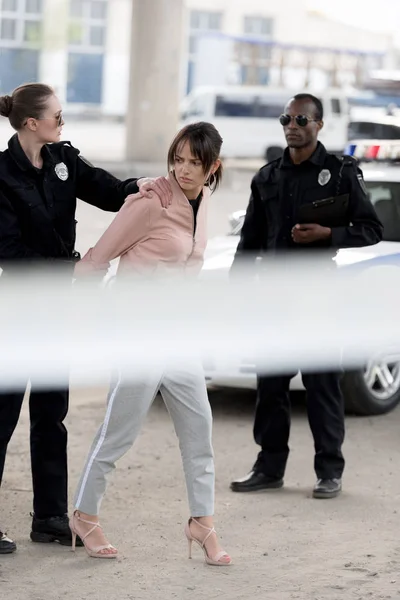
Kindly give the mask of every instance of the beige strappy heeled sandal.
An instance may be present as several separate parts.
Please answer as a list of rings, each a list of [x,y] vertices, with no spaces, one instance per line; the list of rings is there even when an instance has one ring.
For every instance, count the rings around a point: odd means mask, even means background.
[[[70,519],[69,524],[72,534],[72,551],[75,552],[76,546],[76,539],[77,535],[80,537],[84,545],[86,551],[89,556],[94,558],[113,559],[117,558],[118,551],[111,544],[103,545],[92,548],[88,546],[86,539],[98,528],[102,529],[100,523],[94,523],[91,521],[81,518],[79,511],[75,511]],[[92,526],[86,533],[78,531],[77,522],[80,522],[88,524]],[[104,553],[106,549],[114,550],[114,552]]]
[[[200,546],[204,553],[205,561],[208,565],[219,566],[230,566],[232,563],[232,561],[228,554],[223,550],[219,552],[214,556],[209,555],[205,545],[210,536],[214,533],[216,533],[215,527],[209,528],[203,525],[198,521],[194,518],[190,518],[188,522],[185,527],[185,533],[188,541],[189,559],[193,558],[191,552],[192,548],[192,542],[196,543]],[[194,537],[191,532],[190,527],[191,522],[195,522],[199,526],[204,529],[208,531],[208,533],[202,541]],[[225,557],[229,559],[229,561],[222,561],[220,560]]]

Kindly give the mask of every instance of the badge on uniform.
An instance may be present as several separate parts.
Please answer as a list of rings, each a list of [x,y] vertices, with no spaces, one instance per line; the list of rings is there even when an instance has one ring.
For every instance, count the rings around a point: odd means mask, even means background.
[[[331,172],[327,169],[323,169],[319,174],[318,179],[318,183],[322,186],[326,185],[330,180],[331,178]]]
[[[69,174],[68,169],[65,163],[61,162],[62,163],[58,163],[55,167],[55,172],[57,176],[60,180],[65,181],[68,179]]]

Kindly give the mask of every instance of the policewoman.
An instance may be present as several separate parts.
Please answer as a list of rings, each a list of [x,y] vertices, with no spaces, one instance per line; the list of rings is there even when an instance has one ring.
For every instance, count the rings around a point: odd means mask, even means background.
[[[349,157],[338,158],[328,152],[318,140],[318,135],[323,126],[323,108],[319,99],[309,94],[298,94],[289,101],[280,120],[288,144],[282,157],[267,164],[253,177],[250,200],[231,272],[236,275],[244,264],[253,263],[258,256],[285,253],[288,260],[302,252],[324,252],[330,260],[340,248],[370,246],[382,240],[383,228],[368,197],[362,174],[355,161]],[[289,452],[290,412],[289,386],[294,373],[275,377],[258,376],[258,395],[254,426],[254,439],[261,449],[251,470],[246,476],[231,483],[231,489],[236,492],[248,492],[282,487]],[[344,440],[344,403],[340,385],[341,373],[334,372],[302,373],[303,383],[307,392],[307,410],[315,447],[314,468],[318,479],[313,491],[314,498],[334,498],[341,492],[344,461],[341,448]],[[340,221],[320,223],[298,219],[301,212],[310,214],[310,206],[329,220],[329,210],[343,211]]]
[[[148,196],[153,188],[161,198],[164,206],[168,206],[172,194],[169,185],[164,178],[121,181],[107,172],[88,163],[70,143],[60,141],[63,124],[62,108],[58,99],[50,87],[36,82],[18,87],[10,96],[0,97],[0,115],[8,118],[16,133],[8,142],[8,149],[0,154],[0,265],[4,277],[17,266],[44,262],[73,273],[74,265],[80,257],[75,250],[76,218],[76,197],[103,210],[118,212],[128,195],[141,191]],[[31,460],[34,498],[33,503],[34,512],[31,535],[32,542],[59,542],[66,545],[72,544],[67,514],[67,432],[63,422],[68,410],[69,389],[45,390],[36,389],[33,378],[30,397],[31,439]],[[18,421],[25,390],[9,392],[0,388],[0,484],[3,473],[7,446]],[[0,532],[0,554],[11,553],[16,549],[15,543],[4,533]],[[26,373],[27,382],[32,374]]]

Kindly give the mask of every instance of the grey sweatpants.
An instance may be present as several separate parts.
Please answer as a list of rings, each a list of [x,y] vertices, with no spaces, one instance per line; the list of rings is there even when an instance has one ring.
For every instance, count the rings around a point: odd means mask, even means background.
[[[85,513],[98,516],[106,487],[106,477],[115,467],[115,462],[130,449],[139,433],[142,424],[159,390],[174,423],[175,430],[178,437],[183,464],[191,516],[210,516],[214,514],[214,463],[211,437],[212,433],[212,416],[202,366],[197,364],[181,370],[156,370],[133,377],[120,372],[114,377],[110,387],[105,418],[97,433],[90,450],[75,496],[75,507]]]

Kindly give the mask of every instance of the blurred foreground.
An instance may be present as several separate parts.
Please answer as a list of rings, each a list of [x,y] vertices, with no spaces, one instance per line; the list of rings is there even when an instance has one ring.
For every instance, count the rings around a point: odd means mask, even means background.
[[[254,280],[255,270],[249,266],[237,272],[233,281],[227,280],[226,273],[208,271],[200,281],[174,279],[163,266],[160,279],[146,282],[146,276],[121,278],[113,285],[100,287],[102,275],[70,283],[71,265],[62,274],[62,263],[55,271],[20,271],[2,276],[0,303],[0,381],[5,387],[25,385],[27,374],[40,385],[55,385],[64,381],[69,369],[81,385],[104,384],[110,369],[134,367],[132,373],[157,366],[182,365],[188,360],[224,360],[227,366],[234,365],[248,356],[260,372],[271,373],[359,368],[369,361],[391,356],[392,362],[400,358],[400,324],[398,316],[399,265],[385,263],[369,268],[368,261],[335,269],[330,258],[321,256],[319,260],[300,257],[262,262],[259,278]]]

